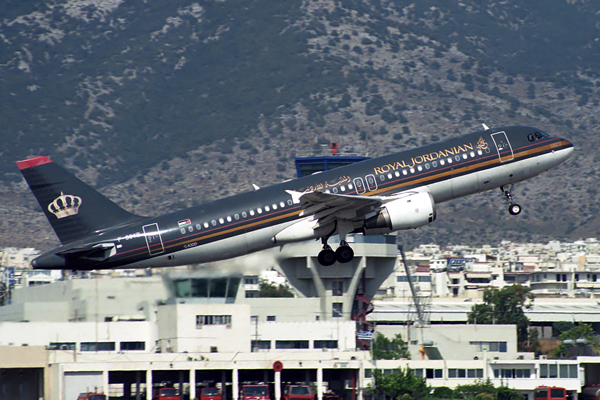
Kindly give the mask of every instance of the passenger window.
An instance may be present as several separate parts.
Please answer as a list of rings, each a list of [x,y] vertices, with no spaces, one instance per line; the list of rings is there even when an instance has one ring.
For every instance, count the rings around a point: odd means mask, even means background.
[[[428,169],[426,170],[430,169],[430,164],[428,163],[425,164],[425,169]]]
[[[247,217],[247,213],[245,212],[246,211],[242,212],[242,217],[245,218]]]
[[[480,148],[477,152],[479,156],[480,154],[480,157],[483,153],[481,149]]]
[[[353,185],[351,184],[349,184],[348,187],[349,190],[352,190],[353,189]]]
[[[398,177],[400,176],[400,173],[397,171],[395,171],[395,176]]]
[[[283,208],[285,207],[285,203],[284,202],[280,202],[280,207]]]
[[[209,228],[209,223],[207,222],[205,222],[204,225],[205,228]]]
[[[265,212],[269,212],[270,211],[270,207],[269,206],[265,206]]]
[[[404,170],[402,171],[403,175],[407,175],[408,174],[407,170]]]
[[[452,162],[452,158],[449,157],[447,160],[450,165]]]
[[[423,169],[421,165],[417,166],[418,171],[422,171]]]
[[[415,172],[415,169],[414,168],[410,168],[410,172],[413,173]]]
[[[440,161],[440,165],[443,165],[441,166],[445,165],[445,162],[442,158]]]
[[[464,158],[462,159],[467,159],[468,157],[469,156],[465,153],[465,155],[464,153],[462,157]]]
[[[341,191],[344,192],[345,192],[346,189],[344,185],[343,184],[340,188]]]
[[[235,214],[234,217],[235,220],[239,220],[240,218],[239,214]]]
[[[250,216],[254,216],[255,215],[255,211],[254,210],[250,210],[250,212],[249,210]]]
[[[258,214],[262,214],[263,211],[262,208],[258,208],[257,210]]]
[[[435,169],[437,167],[437,163],[438,162],[434,161],[433,160],[432,165]]]
[[[393,177],[394,176],[390,173],[388,173],[387,178],[391,180]]]
[[[196,228],[197,230],[201,230],[201,224],[196,224]]]
[[[470,155],[472,158],[475,157],[475,152],[471,151],[470,154]]]
[[[225,222],[223,218],[220,218],[219,221],[220,224],[224,224],[224,222]]]
[[[232,222],[232,220],[231,216],[227,216],[227,222]]]
[[[215,226],[217,225],[217,221],[216,220],[212,220],[211,223],[214,227]]]
[[[273,210],[276,210],[278,208],[277,204],[273,204],[272,207]]]

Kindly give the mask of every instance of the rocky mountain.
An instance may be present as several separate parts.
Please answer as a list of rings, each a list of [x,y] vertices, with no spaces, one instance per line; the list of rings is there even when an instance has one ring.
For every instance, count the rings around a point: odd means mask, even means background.
[[[399,235],[407,245],[433,241],[439,243],[496,243],[503,239],[537,241],[600,235],[599,202],[597,198],[598,160],[600,31],[597,22],[600,4],[592,1],[549,0],[542,3],[531,0],[501,1],[307,0],[303,2],[280,0],[153,0],[75,0],[31,1],[7,0],[0,4],[0,146],[1,192],[0,246],[31,246],[45,249],[58,243],[13,162],[42,153],[66,165],[129,210],[144,215],[162,213],[250,189],[253,182],[263,187],[295,176],[294,157],[322,150],[329,141],[340,142],[342,152],[377,156],[479,129],[482,122],[490,126],[525,124],[571,139],[577,151],[565,165],[518,186],[515,195],[525,211],[518,217],[508,216],[500,192],[477,195],[439,206],[438,219],[433,225]]]

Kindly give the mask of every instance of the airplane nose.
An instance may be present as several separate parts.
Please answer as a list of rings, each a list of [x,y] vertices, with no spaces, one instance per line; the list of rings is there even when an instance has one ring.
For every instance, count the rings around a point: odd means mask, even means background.
[[[555,151],[555,154],[557,154],[560,160],[559,163],[561,163],[565,161],[570,157],[574,150],[574,145],[569,141],[565,139],[561,139],[561,146],[559,150]]]

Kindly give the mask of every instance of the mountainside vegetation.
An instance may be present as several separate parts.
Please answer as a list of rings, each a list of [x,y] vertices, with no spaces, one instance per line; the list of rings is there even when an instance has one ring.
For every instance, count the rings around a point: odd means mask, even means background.
[[[532,0],[498,1],[310,0],[216,0],[201,2],[178,0],[143,2],[128,0],[61,0],[30,2],[7,0],[0,4],[0,122],[0,183],[3,195],[0,245],[48,248],[57,242],[13,162],[41,154],[62,163],[129,210],[144,215],[159,214],[251,189],[253,183],[264,186],[295,177],[294,157],[322,152],[328,142],[340,142],[341,152],[378,156],[476,130],[484,123],[492,127],[516,124],[532,125],[574,141],[577,151],[565,165],[518,186],[515,194],[524,211],[519,217],[508,216],[500,193],[486,193],[439,205],[438,220],[431,226],[399,235],[407,245],[422,243],[496,243],[501,240],[538,241],[596,236],[600,233],[598,187],[599,97],[600,29],[596,26],[600,3],[588,1],[549,0],[542,3]]]

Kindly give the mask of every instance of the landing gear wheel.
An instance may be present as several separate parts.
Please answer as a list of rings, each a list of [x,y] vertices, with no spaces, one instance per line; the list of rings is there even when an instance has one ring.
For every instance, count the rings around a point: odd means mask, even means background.
[[[508,210],[511,215],[516,215],[520,214],[521,210],[521,206],[517,204],[511,204],[508,209]]]
[[[330,266],[334,264],[336,260],[336,253],[327,245],[325,246],[324,246],[323,250],[319,252],[318,256],[318,260],[321,265],[324,266]]]
[[[354,252],[352,248],[350,246],[346,245],[341,245],[341,246],[337,248],[335,252],[335,256],[336,260],[340,263],[346,263],[351,262],[354,256]]]

